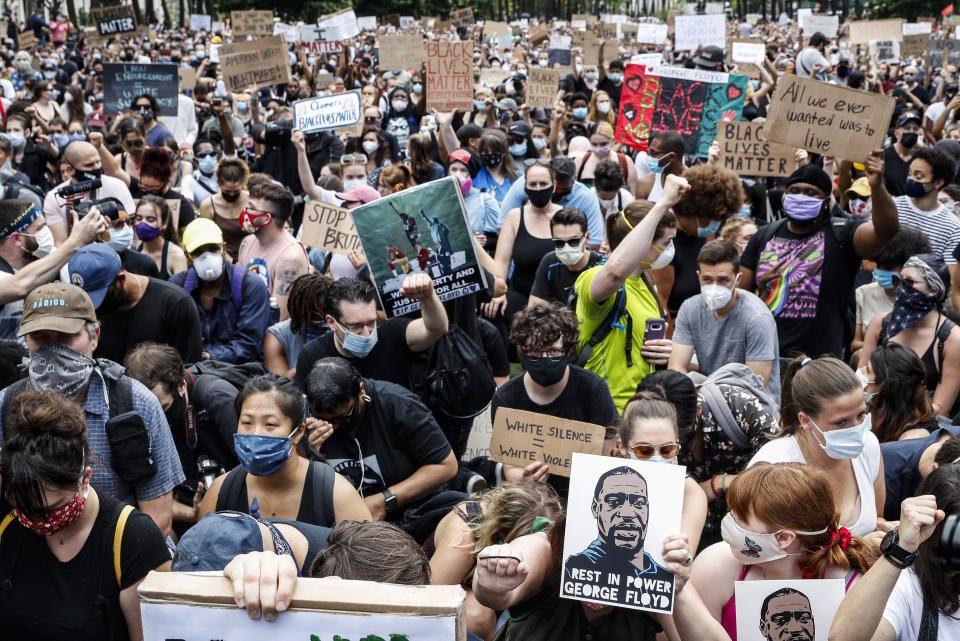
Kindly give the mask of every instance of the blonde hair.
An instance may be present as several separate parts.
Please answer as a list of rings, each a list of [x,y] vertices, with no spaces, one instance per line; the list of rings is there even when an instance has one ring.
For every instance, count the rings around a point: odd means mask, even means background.
[[[529,480],[514,483],[505,483],[500,487],[476,498],[485,501],[483,520],[469,526],[474,539],[474,554],[491,545],[507,543],[521,536],[530,534],[535,519],[539,516],[555,521],[563,511],[558,496],[551,486]]]

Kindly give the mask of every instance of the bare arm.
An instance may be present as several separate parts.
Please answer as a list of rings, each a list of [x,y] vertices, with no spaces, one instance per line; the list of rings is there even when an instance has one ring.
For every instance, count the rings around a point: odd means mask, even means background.
[[[481,605],[497,610],[504,610],[531,597],[541,589],[544,579],[553,566],[551,546],[546,534],[541,532],[520,537],[507,544],[486,547],[480,552],[477,559],[477,566],[473,581],[474,596]]]
[[[494,266],[496,269],[492,273],[499,278],[506,280],[513,251],[514,244],[519,225],[521,213],[521,208],[511,210],[506,214],[497,243]]]
[[[877,347],[883,319],[888,315],[884,313],[875,315],[868,325],[867,332],[859,356],[858,368],[863,368],[869,361],[870,357]]]
[[[473,567],[475,562],[473,550],[473,538],[469,529],[455,511],[451,511],[442,519],[436,530],[434,537],[436,550],[430,559],[431,575],[431,584],[455,585],[460,583]]]
[[[674,370],[685,374],[689,371],[694,351],[694,346],[681,344],[674,341],[672,351],[668,363],[668,369]]]
[[[867,174],[871,189],[872,211],[872,221],[859,226],[854,233],[854,247],[859,257],[870,258],[883,248],[899,229],[898,215],[895,204],[883,184],[884,168],[884,158],[882,150],[878,149],[872,152],[866,162]]]
[[[300,130],[294,129],[291,135],[291,141],[294,145],[297,151],[297,161],[298,175],[302,188],[307,195],[313,200],[322,201],[322,191],[313,178],[312,171],[306,153],[304,135]]]
[[[402,296],[419,300],[421,305],[421,318],[408,323],[405,335],[408,347],[412,351],[417,352],[426,350],[447,332],[449,325],[447,316],[442,304],[434,289],[432,280],[426,274],[414,274],[406,278],[400,290]]]
[[[401,506],[416,500],[432,492],[442,484],[455,476],[458,468],[456,458],[451,450],[445,459],[439,464],[429,464],[421,466],[409,477],[389,488]]]
[[[951,331],[944,346],[943,362],[940,368],[942,373],[940,382],[935,388],[932,402],[934,413],[940,416],[949,416],[957,395],[960,390],[960,354],[960,331]]]
[[[164,494],[153,499],[138,501],[138,509],[152,518],[164,536],[169,536],[172,530],[172,490]]]
[[[496,275],[498,270],[497,265],[493,258],[488,254],[474,236],[474,241],[478,262],[482,268],[494,276],[494,297],[505,295],[507,288],[505,279]]]
[[[121,180],[129,187],[131,183],[131,177],[123,168],[120,163],[116,158],[107,148],[103,143],[103,134],[95,132],[91,132],[89,136],[90,143],[96,147],[99,153],[104,173],[110,176]]]
[[[129,637],[131,641],[142,641],[143,637],[140,607],[137,590],[142,580],[122,590],[119,595],[119,603],[127,626]],[[173,561],[167,561],[154,569],[158,572],[169,572]]]
[[[293,378],[295,374],[295,368],[289,368],[287,362],[285,352],[282,344],[273,334],[268,331],[265,336],[263,349],[264,355],[263,363],[269,372],[282,376]]]
[[[773,361],[747,361],[745,364],[756,374],[763,378],[765,387],[769,385],[770,375],[771,374]]]
[[[335,474],[335,479],[333,491],[334,508],[336,521],[351,520],[363,522],[372,520],[372,516],[363,499],[350,482],[339,474]]]

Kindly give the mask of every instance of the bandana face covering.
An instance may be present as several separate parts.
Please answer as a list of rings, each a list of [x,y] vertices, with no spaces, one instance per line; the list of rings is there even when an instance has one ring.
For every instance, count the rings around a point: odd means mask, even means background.
[[[903,266],[915,269],[922,275],[924,283],[931,289],[930,295],[912,288],[905,288],[902,284],[898,287],[893,308],[889,316],[889,322],[887,330],[887,337],[891,338],[916,323],[929,312],[939,307],[939,302],[944,298],[946,290],[942,280],[923,260],[911,256]]]
[[[91,375],[96,362],[89,356],[55,342],[49,342],[32,353],[28,366],[28,374],[32,389],[52,389],[68,399],[75,399]]]
[[[89,489],[80,497],[79,488],[77,492],[66,504],[47,513],[43,518],[31,519],[18,510],[15,511],[18,521],[25,527],[37,534],[43,536],[49,536],[57,533],[75,522],[83,512],[85,502],[88,494]]]

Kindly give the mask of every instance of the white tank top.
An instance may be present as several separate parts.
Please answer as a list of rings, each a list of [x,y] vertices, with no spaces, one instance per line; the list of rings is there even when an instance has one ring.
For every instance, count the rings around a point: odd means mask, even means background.
[[[663,186],[662,181],[663,173],[655,174],[654,183],[649,194],[646,199],[647,200],[653,202],[657,202],[663,194]]]

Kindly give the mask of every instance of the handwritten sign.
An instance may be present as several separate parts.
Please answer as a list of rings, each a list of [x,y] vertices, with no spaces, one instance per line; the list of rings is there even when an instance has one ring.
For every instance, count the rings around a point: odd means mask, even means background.
[[[239,92],[251,87],[260,87],[290,82],[290,69],[285,40],[282,35],[263,38],[255,40],[223,45],[220,49],[220,67],[227,89],[232,92]]]
[[[273,27],[274,23],[272,10],[250,10],[248,11],[231,11],[231,19],[232,29],[234,36],[246,36],[265,37],[273,35]]]
[[[919,35],[905,35],[900,47],[901,55],[905,58],[917,58],[922,57],[923,53],[926,49],[926,43],[931,40],[928,35],[921,34]]]
[[[376,31],[377,27],[377,21],[376,16],[357,16],[357,22],[358,28],[362,31]]]
[[[318,53],[334,53],[342,50],[342,45],[340,40],[329,40],[324,30],[316,24],[305,24],[300,27],[300,41],[303,52],[307,54]]]
[[[752,64],[758,66],[762,66],[766,53],[766,46],[762,41],[740,40],[733,40],[731,48],[730,60],[735,63],[741,63]]]
[[[475,22],[473,10],[470,6],[452,11],[449,15],[449,20],[454,27],[461,27],[472,26]]]
[[[319,18],[315,26],[319,29],[319,40],[330,41],[342,41],[359,35],[360,31],[357,22],[356,16],[353,9],[347,8],[326,16]]]
[[[726,23],[724,14],[717,15],[675,16],[675,51],[692,51],[702,46],[714,45],[723,49],[726,45]]]
[[[636,25],[636,40],[638,43],[651,44],[662,44],[666,41],[668,33],[668,25],[664,24],[648,23],[640,23]]]
[[[137,27],[135,14],[132,5],[125,5],[121,6],[95,7],[90,9],[91,20],[96,24],[100,36],[116,36],[137,32]]]
[[[274,23],[273,35],[284,35],[285,41],[289,43],[298,42],[300,37],[300,30],[297,26],[279,22]]]
[[[860,20],[850,21],[846,23],[849,27],[849,41],[853,44],[868,44],[873,39],[894,40],[900,41],[903,36],[902,26],[906,21],[902,19],[886,19],[884,20]]]
[[[481,70],[480,81],[482,85],[491,88],[499,86],[512,76],[512,72],[507,68],[493,69],[495,68],[485,68]]]
[[[293,102],[295,127],[305,133],[310,133],[330,129],[354,126],[363,119],[362,99],[359,89],[347,92],[337,93],[332,95],[306,99]]]
[[[339,207],[320,201],[311,201],[306,208],[304,216],[302,241],[306,246],[313,247],[345,255],[354,250],[363,248],[348,209]]]
[[[379,40],[379,65],[381,70],[399,70],[419,68],[425,59],[424,40],[420,35],[398,35],[382,35]]]
[[[720,165],[742,176],[789,176],[795,168],[795,160],[796,148],[771,142],[766,139],[763,133],[764,123],[738,121],[736,122],[721,122],[718,127],[718,140],[720,147]]]
[[[37,44],[37,39],[34,33],[30,28],[28,30],[21,32],[18,37],[19,48],[21,49],[28,50],[34,48]]]
[[[496,412],[490,446],[492,460],[524,467],[534,462],[546,462],[550,468],[550,473],[569,477],[572,454],[576,452],[592,454],[601,454],[605,427],[516,409],[501,407]]]
[[[560,77],[560,70],[554,69],[531,67],[529,71],[529,80],[526,92],[526,104],[536,108],[552,109],[557,96]]]
[[[929,40],[926,42],[927,60],[927,68],[930,69],[946,64],[957,64],[960,60],[960,40],[938,40]]]
[[[880,62],[892,63],[893,62],[899,62],[900,58],[900,43],[895,40],[871,40],[869,44],[869,49],[871,58],[875,57]]]
[[[810,14],[799,20],[803,36],[807,37],[811,36],[815,33],[819,32],[831,39],[836,38],[839,26],[839,16],[835,15]]]
[[[570,36],[563,36],[558,34],[554,34],[550,36],[547,52],[550,66],[557,64],[567,66],[571,64],[572,44],[572,40]]]
[[[789,74],[780,78],[769,108],[764,130],[768,140],[822,154],[836,156],[845,160],[863,162],[872,150],[882,147],[894,108],[895,100],[891,97],[833,85]]]
[[[426,46],[427,80],[427,108],[443,112],[458,110],[470,111],[473,107],[473,82],[472,75],[473,47],[471,42],[427,41]]]
[[[212,23],[212,18],[210,15],[202,14],[190,14],[190,31],[211,31]]]
[[[104,94],[104,111],[108,116],[129,110],[135,98],[140,95],[149,94],[155,98],[162,116],[177,116],[178,106],[179,75],[177,66],[173,64],[152,64],[107,63],[103,65]]]

